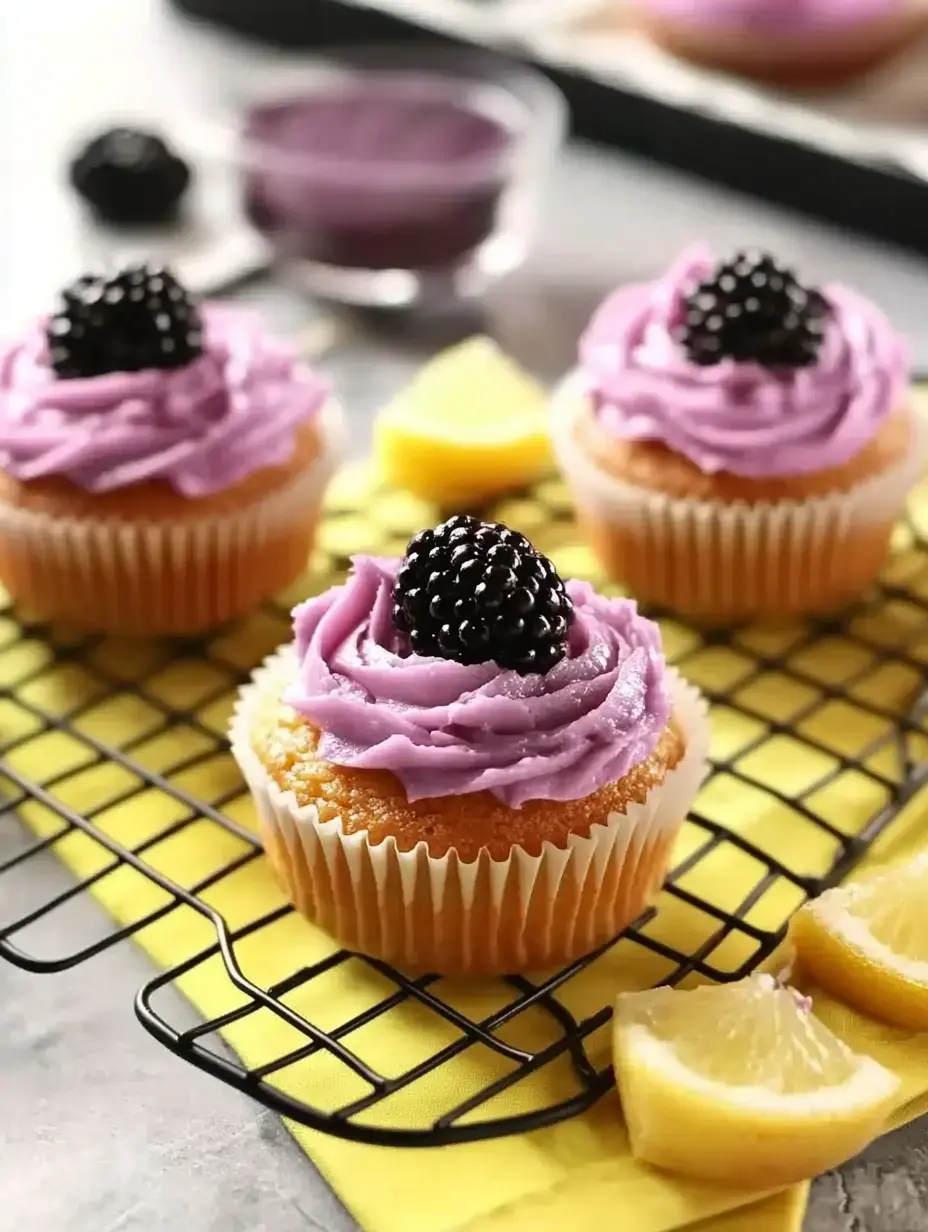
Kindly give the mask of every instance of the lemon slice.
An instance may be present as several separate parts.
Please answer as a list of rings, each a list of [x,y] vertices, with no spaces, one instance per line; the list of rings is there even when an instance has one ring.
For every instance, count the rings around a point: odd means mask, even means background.
[[[825,990],[868,1015],[891,1024],[928,1032],[928,853],[906,865],[861,882],[834,889],[805,905],[793,919],[791,932],[801,970]]]
[[[655,1165],[702,1179],[761,1189],[779,1188],[834,1167],[855,1154],[880,1133],[897,1097],[898,1079],[869,1057],[856,1054],[814,1017],[809,1000],[764,974],[726,985],[681,991],[663,988],[620,996],[616,1010],[614,1045],[616,1074],[634,1155]]]
[[[408,388],[380,413],[374,428],[375,453],[386,479],[422,498],[448,508],[475,506],[495,496],[524,486],[551,467],[551,452],[547,426],[547,398],[543,389],[486,337],[475,337],[441,353],[421,370]]]

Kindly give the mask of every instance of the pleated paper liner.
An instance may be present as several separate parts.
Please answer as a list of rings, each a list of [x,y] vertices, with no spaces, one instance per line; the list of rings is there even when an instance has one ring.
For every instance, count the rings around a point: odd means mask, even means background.
[[[573,833],[563,851],[548,842],[538,856],[517,848],[505,859],[492,859],[487,851],[467,864],[454,853],[433,857],[424,841],[404,852],[392,837],[372,845],[365,831],[346,833],[339,817],[321,822],[315,805],[301,806],[293,793],[282,791],[267,772],[253,745],[259,717],[277,704],[298,668],[291,646],[268,659],[240,695],[231,729],[231,748],[253,795],[267,856],[295,905],[344,944],[410,971],[464,974],[504,974],[566,965],[605,944],[643,913],[666,877],[676,836],[707,772],[708,736],[705,705],[698,693],[671,671],[672,710],[687,742],[683,758],[641,803],[631,803],[625,813],[605,814],[586,837]]]
[[[834,610],[855,599],[872,581],[884,563],[894,525],[903,514],[907,496],[928,467],[928,418],[919,409],[914,412],[912,448],[898,463],[842,492],[811,499],[754,505],[674,498],[659,492],[649,492],[608,475],[586,455],[577,438],[576,427],[589,408],[581,374],[568,378],[555,394],[552,427],[556,452],[592,544],[611,575],[625,579],[631,591],[672,610],[738,620],[757,613],[817,612]]]
[[[89,626],[129,634],[198,632],[250,611],[301,574],[312,545],[325,487],[341,457],[344,430],[341,410],[331,398],[321,414],[315,455],[270,490],[226,502],[227,507],[197,513],[195,504],[175,496],[176,514],[120,512],[118,517],[33,507],[0,497],[0,558],[4,578],[25,607],[40,614],[86,620]]]

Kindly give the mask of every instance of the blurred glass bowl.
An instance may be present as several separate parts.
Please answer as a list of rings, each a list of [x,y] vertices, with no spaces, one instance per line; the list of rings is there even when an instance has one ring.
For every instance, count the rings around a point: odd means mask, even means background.
[[[231,155],[240,180],[244,208],[253,225],[271,241],[279,257],[294,266],[311,294],[365,306],[409,306],[441,296],[474,296],[524,260],[535,232],[545,181],[564,136],[567,111],[561,94],[543,75],[488,52],[413,45],[334,50],[329,59],[266,75],[260,84],[235,83],[229,100],[238,118]]]

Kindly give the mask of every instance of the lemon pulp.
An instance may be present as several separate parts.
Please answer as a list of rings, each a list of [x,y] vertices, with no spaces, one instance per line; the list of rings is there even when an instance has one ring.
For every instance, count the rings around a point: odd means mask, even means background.
[[[828,1170],[859,1151],[880,1132],[896,1098],[899,1080],[870,1058],[855,1053],[815,1017],[808,999],[763,974],[732,984],[683,992],[666,989],[624,995],[617,1004],[614,1046],[617,1079],[634,1155],[655,1165],[704,1179],[756,1189],[774,1189]]]
[[[801,971],[816,984],[853,1007],[877,1019],[919,1031],[928,1031],[928,856],[921,856],[908,864],[861,882],[834,889],[804,906],[793,920],[791,931]]]
[[[547,427],[547,398],[543,389],[488,338],[478,336],[445,351],[423,367],[408,388],[380,413],[374,427],[375,455],[387,480],[443,507],[473,507],[499,494],[525,486],[551,467],[551,450]]]

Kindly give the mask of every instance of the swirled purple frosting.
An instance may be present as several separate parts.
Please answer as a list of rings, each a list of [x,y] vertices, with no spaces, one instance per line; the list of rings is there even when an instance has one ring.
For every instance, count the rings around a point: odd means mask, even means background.
[[[665,277],[654,283],[629,285],[613,293],[595,313],[580,343],[581,369],[602,427],[613,436],[627,440],[658,441],[686,457],[705,473],[725,472],[752,478],[800,475],[842,466],[862,450],[902,401],[908,377],[907,347],[883,313],[867,299],[847,287],[833,284],[821,288],[829,310],[824,339],[816,364],[789,372],[729,360],[704,368],[691,362],[677,337],[688,293],[717,267],[711,253],[700,245],[686,251]]]
[[[487,790],[513,809],[532,799],[571,800],[583,798],[621,777],[650,756],[668,722],[671,706],[658,626],[639,615],[632,600],[600,598],[585,581],[566,582],[575,610],[566,657],[546,674],[522,676],[491,663],[470,665],[413,654],[392,623],[392,595],[399,559],[357,557],[348,582],[300,605],[293,614],[298,673],[284,700],[321,731],[320,756],[333,763],[354,768],[388,770],[399,778],[410,800]]]
[[[61,381],[49,366],[43,321],[0,351],[0,468],[20,481],[49,476],[63,476],[84,490],[103,492],[151,480],[165,480],[184,496],[197,498],[228,488],[261,468],[284,464],[292,455],[297,427],[317,416],[328,395],[328,385],[298,360],[292,347],[270,336],[255,313],[216,304],[203,306],[204,353],[184,368],[118,373]]]
[[[688,25],[714,26],[797,35],[812,30],[828,30],[868,23],[901,11],[909,0],[638,0],[650,9],[668,19],[684,22]]]

